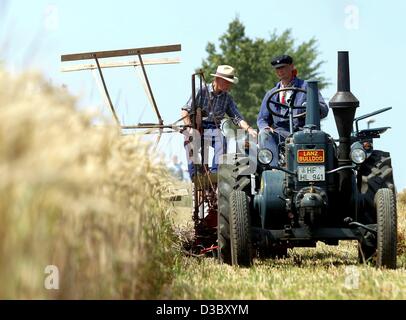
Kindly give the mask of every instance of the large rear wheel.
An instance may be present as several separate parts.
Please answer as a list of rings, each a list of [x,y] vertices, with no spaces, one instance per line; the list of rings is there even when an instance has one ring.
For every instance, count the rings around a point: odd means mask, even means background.
[[[252,257],[252,253],[251,236],[250,227],[249,206],[246,194],[242,191],[232,191],[230,198],[231,209],[230,212],[231,249],[232,265],[248,267],[252,265],[253,258]]]
[[[366,224],[373,224],[377,223],[375,211],[375,196],[378,190],[382,188],[387,188],[392,190],[394,194],[396,194],[393,176],[393,171],[391,163],[391,158],[389,152],[374,150],[371,155],[360,168],[359,173],[359,184],[360,192],[363,202],[363,210],[364,214],[360,216],[360,222]]]

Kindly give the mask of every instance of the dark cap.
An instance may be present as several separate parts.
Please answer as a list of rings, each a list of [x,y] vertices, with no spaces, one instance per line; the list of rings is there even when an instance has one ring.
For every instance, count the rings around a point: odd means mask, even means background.
[[[293,60],[291,56],[287,55],[280,55],[282,56],[275,57],[271,62],[271,63],[274,68],[278,68],[283,66],[292,64],[293,62]]]

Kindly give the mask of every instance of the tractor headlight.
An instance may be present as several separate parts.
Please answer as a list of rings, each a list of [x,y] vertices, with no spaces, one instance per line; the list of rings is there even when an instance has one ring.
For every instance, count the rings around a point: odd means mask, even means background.
[[[261,149],[258,154],[258,159],[261,164],[266,165],[270,164],[271,163],[273,159],[273,155],[271,151],[267,149]]]
[[[352,150],[350,154],[351,158],[351,159],[354,163],[359,164],[363,163],[366,159],[366,153],[363,149],[357,148],[356,148]]]

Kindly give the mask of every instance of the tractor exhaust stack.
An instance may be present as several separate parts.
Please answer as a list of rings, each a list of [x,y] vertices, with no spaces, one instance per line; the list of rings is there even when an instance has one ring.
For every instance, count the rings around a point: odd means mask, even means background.
[[[356,109],[359,105],[358,99],[351,93],[350,88],[349,56],[347,51],[340,51],[338,54],[338,73],[337,92],[331,100],[330,99],[329,106],[333,111],[339,136],[338,157],[338,163],[339,167],[351,165],[352,163],[350,158],[351,136]],[[348,170],[344,170],[339,173],[340,176],[339,189],[345,199],[351,197],[352,180],[351,178],[352,172]]]
[[[340,51],[338,54],[338,75],[337,92],[331,100],[330,99],[329,106],[333,111],[338,132],[340,144],[338,148],[338,152],[340,165],[346,165],[351,164],[350,155],[349,157],[351,142],[351,134],[353,126],[353,121],[355,116],[356,108],[359,107],[359,100],[350,92],[350,83],[349,60],[348,51]]]

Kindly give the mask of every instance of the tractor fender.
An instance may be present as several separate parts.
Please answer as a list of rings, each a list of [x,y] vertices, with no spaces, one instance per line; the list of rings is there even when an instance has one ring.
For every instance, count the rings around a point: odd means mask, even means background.
[[[283,199],[286,197],[284,193],[285,185],[285,178],[286,174],[284,172],[275,170],[267,170],[262,173],[260,190],[254,199],[254,205],[260,216],[261,217],[262,227],[266,229],[277,229],[282,228],[286,220],[286,203]]]

